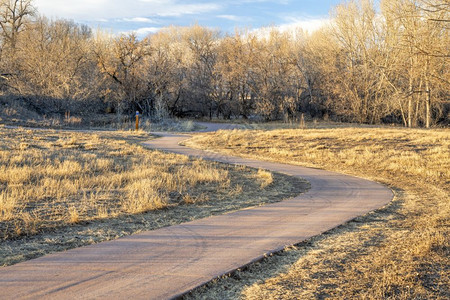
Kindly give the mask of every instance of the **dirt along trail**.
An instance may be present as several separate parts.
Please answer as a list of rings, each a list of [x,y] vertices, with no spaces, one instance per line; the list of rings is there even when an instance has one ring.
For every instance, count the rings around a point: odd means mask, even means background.
[[[162,137],[145,143],[147,147],[228,163],[266,169],[304,178],[311,183],[311,188],[307,193],[281,202],[243,210],[133,235],[110,241],[49,255],[0,269],[0,299],[40,298],[55,299],[71,299],[75,298],[92,299],[100,298],[167,299],[181,295],[221,275],[228,273],[249,263],[261,259],[264,255],[272,253],[328,230],[356,217],[383,206],[390,202],[393,196],[392,192],[383,185],[362,179],[321,170],[221,155],[213,152],[190,149],[179,144],[188,135],[160,133]],[[202,124],[209,130],[232,129],[232,125]]]

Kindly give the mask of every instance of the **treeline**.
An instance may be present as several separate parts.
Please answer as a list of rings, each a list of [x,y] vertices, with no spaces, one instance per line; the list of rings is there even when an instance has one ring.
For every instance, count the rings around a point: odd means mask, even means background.
[[[65,20],[51,20],[38,15],[31,0],[1,0],[0,23],[1,27],[0,82],[3,97],[20,97],[37,110],[47,113],[86,112],[129,114],[137,110],[154,118],[179,117],[259,118],[264,120],[293,119],[302,113],[313,118],[329,118],[342,121],[365,123],[400,123],[409,127],[420,126],[429,127],[435,124],[448,124],[450,108],[449,99],[450,78],[449,73],[449,37],[450,3],[445,0],[382,0],[378,12],[373,2],[365,0],[347,2],[334,8],[331,23],[313,34],[307,34],[301,31],[281,32],[275,28],[255,31],[238,30],[233,34],[223,34],[218,31],[196,25],[189,27],[169,27],[140,40],[133,34],[114,35],[93,31],[86,26]]]

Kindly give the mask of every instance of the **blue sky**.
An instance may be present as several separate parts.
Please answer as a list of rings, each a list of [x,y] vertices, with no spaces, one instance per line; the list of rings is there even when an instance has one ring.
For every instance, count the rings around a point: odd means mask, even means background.
[[[281,28],[295,26],[300,26],[307,30],[312,31],[328,18],[330,9],[343,0],[231,0],[227,1],[205,0],[200,1],[162,0],[80,0],[72,1],[50,0],[35,0],[34,2],[40,13],[48,17],[69,19],[89,25],[94,28],[98,27],[109,30],[115,33],[136,31],[141,37],[149,33],[155,32],[160,28],[172,25],[187,26],[197,23],[203,26],[220,29],[224,32],[233,32],[236,27],[255,29],[268,26],[280,26]]]

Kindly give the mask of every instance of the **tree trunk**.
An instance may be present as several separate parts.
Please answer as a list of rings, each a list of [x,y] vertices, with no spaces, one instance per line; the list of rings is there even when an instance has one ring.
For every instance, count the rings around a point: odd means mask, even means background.
[[[407,111],[408,117],[408,127],[411,128],[412,126],[412,109],[413,91],[413,62],[411,57],[411,67],[409,77],[408,97],[408,113]]]
[[[430,128],[431,112],[431,107],[430,109],[431,103],[431,91],[430,91],[428,78],[427,77],[425,81],[426,95],[426,128]]]
[[[425,123],[426,128],[430,128],[431,118],[431,95],[429,77],[429,71],[430,63],[429,58],[428,56],[426,60],[425,71],[425,83],[426,103],[426,125]]]
[[[408,127],[411,128],[412,126],[412,93],[408,98]]]
[[[117,108],[116,113],[117,119],[117,123],[120,129],[121,127],[121,101],[117,101]]]

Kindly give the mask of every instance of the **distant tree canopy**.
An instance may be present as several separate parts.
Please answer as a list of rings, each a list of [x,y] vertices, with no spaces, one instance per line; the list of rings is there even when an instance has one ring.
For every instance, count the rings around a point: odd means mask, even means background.
[[[450,6],[449,1],[429,0],[381,0],[379,12],[371,0],[348,1],[333,9],[331,24],[311,34],[300,31],[282,32],[274,28],[263,31],[236,30],[235,34],[226,34],[197,25],[189,27],[169,27],[140,40],[133,34],[112,35],[101,32],[94,32],[88,27],[64,20],[51,20],[38,15],[31,0],[0,0],[0,27],[1,49],[0,55],[1,91],[3,96],[20,95],[36,105],[57,113],[65,110],[128,113],[138,110],[154,118],[177,117],[259,118],[264,120],[295,119],[302,113],[313,118],[330,118],[336,120],[364,123],[400,123],[408,127],[420,126],[429,127],[438,123],[448,123],[450,110],[449,44]]]

